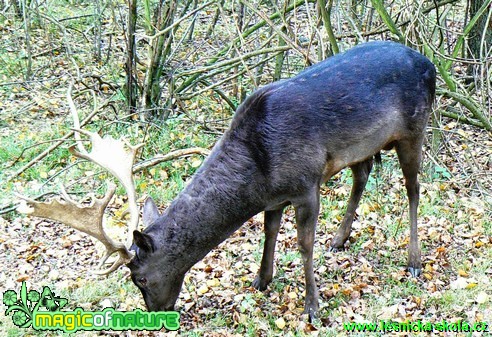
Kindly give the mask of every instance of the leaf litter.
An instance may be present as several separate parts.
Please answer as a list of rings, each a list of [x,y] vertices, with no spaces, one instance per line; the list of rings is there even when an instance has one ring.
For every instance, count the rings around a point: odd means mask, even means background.
[[[187,274],[177,305],[181,312],[182,332],[195,330],[206,336],[234,336],[252,326],[258,335],[264,336],[297,331],[310,335],[316,335],[325,330],[342,332],[343,322],[371,322],[381,320],[438,322],[444,320],[483,321],[491,317],[491,242],[483,216],[485,205],[475,200],[473,209],[467,215],[467,221],[454,223],[439,215],[420,215],[419,235],[423,245],[423,276],[417,279],[412,279],[405,270],[408,229],[405,223],[396,235],[387,230],[387,222],[395,222],[395,216],[380,213],[361,215],[354,221],[354,229],[346,249],[336,253],[327,252],[327,248],[339,222],[320,221],[315,251],[315,269],[320,292],[320,321],[309,324],[303,315],[304,286],[302,264],[296,245],[296,229],[293,211],[289,210],[285,216],[277,245],[274,280],[263,293],[251,287],[261,259],[262,216],[253,218],[231,237],[210,253]],[[2,289],[16,288],[22,280],[33,286],[51,284],[57,290],[64,289],[70,292],[89,283],[96,284],[102,280],[89,272],[96,265],[98,250],[89,238],[62,225],[38,219],[16,218],[10,221],[1,219],[2,238],[0,242],[2,254],[0,263],[10,266],[0,274]],[[116,301],[112,302],[121,310],[131,310],[136,306],[144,308],[139,293],[122,291],[121,283],[130,283],[128,279],[118,279],[112,274],[111,279],[116,280]],[[458,298],[452,306],[446,306],[445,298],[454,292],[459,292]],[[88,308],[96,310],[99,303],[83,303]],[[435,185],[425,185],[424,191],[432,190]],[[373,216],[378,220],[378,225],[371,225]],[[441,207],[446,211],[448,202],[444,200]],[[158,335],[150,333],[137,335]],[[122,301],[130,295],[130,300]]]

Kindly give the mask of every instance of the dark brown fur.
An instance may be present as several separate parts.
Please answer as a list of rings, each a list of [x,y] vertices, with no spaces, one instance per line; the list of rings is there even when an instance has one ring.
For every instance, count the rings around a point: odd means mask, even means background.
[[[316,223],[319,209],[319,186],[343,168],[349,167],[353,170],[354,183],[345,217],[331,245],[332,249],[341,249],[349,236],[354,215],[372,166],[372,159],[380,150],[395,147],[404,173],[410,206],[411,235],[409,249],[409,269],[414,276],[420,274],[421,264],[417,232],[418,183],[417,178],[425,129],[434,97],[435,85],[435,69],[431,62],[420,54],[402,45],[389,42],[376,42],[361,45],[309,68],[293,78],[268,85],[252,94],[238,109],[230,126],[190,183],[161,216],[150,200],[144,208],[144,220],[148,225],[144,232],[134,232],[134,247],[137,256],[129,263],[133,281],[141,290],[149,310],[171,310],[179,294],[185,273],[211,250],[228,237],[253,215],[265,210],[265,241],[264,252],[259,274],[252,284],[258,289],[264,289],[272,279],[274,250],[283,208],[292,203],[296,212],[299,248],[304,262],[306,289],[305,312],[313,318],[318,308],[318,290],[315,282],[312,257]]]

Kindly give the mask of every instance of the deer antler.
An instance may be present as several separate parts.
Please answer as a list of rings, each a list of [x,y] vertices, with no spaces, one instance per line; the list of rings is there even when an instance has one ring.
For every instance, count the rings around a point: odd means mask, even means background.
[[[134,146],[130,144],[125,140],[116,140],[110,136],[102,138],[96,133],[83,130],[73,129],[77,132],[89,136],[92,144],[92,150],[89,154],[82,144],[78,144],[79,151],[75,151],[75,144],[68,149],[75,156],[88,160],[97,164],[111,172],[121,183],[127,192],[130,214],[130,220],[128,225],[129,231],[127,244],[130,245],[132,241],[132,232],[137,229],[139,217],[139,214],[133,177],[132,169],[138,149],[144,145],[140,144]],[[129,149],[128,151],[125,146]]]
[[[106,252],[100,263],[100,268],[112,253],[118,252],[119,257],[108,270],[96,271],[97,274],[107,274],[115,270],[122,264],[127,262],[133,257],[124,244],[114,242],[105,232],[103,228],[103,218],[104,212],[107,206],[114,194],[117,186],[111,183],[108,186],[108,190],[102,199],[98,199],[92,196],[90,205],[83,205],[72,200],[62,187],[62,194],[63,198],[56,198],[48,202],[39,202],[22,196],[18,196],[25,201],[16,209],[20,212],[26,214],[61,222],[69,226],[92,236],[100,241],[106,247]]]
[[[132,256],[128,249],[132,242],[133,231],[137,229],[139,216],[132,169],[138,149],[144,144],[132,145],[123,139],[117,140],[109,136],[102,138],[96,133],[79,129],[79,121],[77,112],[71,97],[72,83],[67,92],[67,98],[74,121],[76,145],[70,146],[69,151],[75,156],[95,163],[109,171],[119,180],[126,190],[128,197],[130,216],[127,241],[126,245],[114,242],[104,231],[103,224],[104,212],[114,193],[116,188],[115,184],[109,184],[107,193],[102,199],[92,198],[91,204],[87,206],[73,201],[62,187],[63,200],[59,198],[48,202],[39,202],[20,196],[25,202],[23,206],[18,208],[18,211],[24,213],[61,222],[90,235],[102,242],[106,248],[106,252],[99,265],[100,268],[110,256],[117,252],[119,256],[109,269],[94,272],[98,274],[107,274],[115,270],[121,265],[128,262]],[[91,152],[87,151],[81,141],[79,133],[88,136],[92,144]]]

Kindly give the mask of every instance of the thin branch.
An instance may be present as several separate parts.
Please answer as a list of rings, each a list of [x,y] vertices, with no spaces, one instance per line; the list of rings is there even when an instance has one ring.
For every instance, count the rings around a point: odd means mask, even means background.
[[[320,8],[321,15],[326,32],[327,32],[328,38],[332,47],[333,54],[338,54],[339,50],[336,38],[334,33],[333,30],[331,22],[331,11],[333,3],[333,0],[329,0],[328,9],[327,8],[326,0],[318,0],[319,10]]]
[[[135,34],[141,37],[149,39],[151,41],[156,38],[167,33],[173,29],[177,26],[183,21],[201,10],[206,7],[216,2],[218,0],[214,0],[206,3],[194,10],[190,12],[176,21],[171,25],[151,36],[145,35]]]
[[[232,40],[229,44],[224,47],[211,59],[206,63],[206,66],[209,66],[215,63],[222,57],[230,50],[232,49],[232,46],[239,42],[243,38],[245,38],[261,28],[267,24],[267,23],[264,19],[256,24],[247,29],[241,34],[241,38],[237,37],[236,39]],[[180,93],[187,89],[195,83],[196,79],[201,75],[197,74],[194,74],[184,81],[175,91],[176,94]],[[287,7],[285,13],[292,11],[293,9],[305,4],[306,3],[312,3],[316,0],[299,0]],[[279,11],[269,16],[270,21],[271,20],[277,19],[280,15]]]
[[[295,43],[291,38],[280,29],[276,26],[274,22],[262,12],[261,12],[254,6],[246,0],[239,0],[253,12],[261,18],[287,43],[291,48],[295,50],[303,56],[305,60],[312,64],[317,62],[309,56],[308,52]]]
[[[492,126],[490,122],[487,118],[481,111],[480,107],[475,104],[475,102],[464,95],[457,92],[452,92],[447,90],[437,89],[437,93],[448,97],[458,102],[468,109],[476,119],[482,123],[484,129],[488,131],[492,131]]]
[[[39,162],[50,153],[59,146],[65,142],[65,141],[74,136],[74,131],[72,130],[57,141],[51,146],[45,150],[16,172],[11,176],[7,178],[7,181],[11,181],[14,178],[18,176],[34,165]],[[101,110],[105,106],[110,102],[111,98],[106,100],[102,105],[94,109],[80,124],[81,128],[82,127],[89,123]]]
[[[386,26],[382,26],[386,28],[379,28],[369,31],[359,33],[363,37],[368,37],[382,34],[391,30]],[[355,33],[345,33],[344,34],[340,34],[335,37],[339,40],[349,38],[354,38],[358,37]],[[441,7],[449,4],[453,4],[459,1],[457,0],[444,0],[438,3],[437,2],[437,7]],[[422,13],[427,14],[437,8],[434,4],[423,9]],[[412,20],[408,19],[398,24],[397,27],[407,26]]]
[[[181,97],[181,99],[186,100],[191,99],[191,98],[201,94],[209,90],[215,90],[216,87],[229,82],[234,79],[242,75],[246,72],[246,70],[242,70],[226,78],[225,78],[218,82],[215,82],[209,85],[205,88],[198,91],[192,93],[186,96]],[[252,66],[252,68],[254,68],[274,58],[278,54],[274,54],[272,55],[259,61],[259,62]],[[205,83],[204,79],[213,76],[208,74],[198,80],[199,81]]]
[[[136,173],[140,171],[156,165],[163,162],[177,159],[177,158],[194,154],[198,154],[204,156],[208,156],[210,153],[210,151],[204,148],[194,147],[195,148],[182,149],[173,151],[168,153],[164,155],[158,156],[142,161],[138,163],[133,166],[133,173]]]
[[[401,43],[404,43],[405,40],[402,34],[389,14],[386,9],[382,0],[371,0],[372,3],[374,7],[379,14],[381,18],[391,32],[396,35]]]
[[[54,139],[43,141],[37,143],[23,148],[21,152],[14,161],[5,167],[5,169],[13,167],[23,156],[26,151],[33,148],[47,143],[51,143],[61,141],[63,140],[59,138],[60,139]]]
[[[185,71],[177,75],[179,77],[192,75],[204,73],[226,66],[231,65],[235,65],[240,62],[259,55],[273,53],[282,52],[290,49],[292,47],[286,46],[278,46],[276,47],[267,48],[253,51],[249,53],[243,54],[241,56],[233,58],[220,62],[210,65],[188,71]]]
[[[66,21],[79,19],[82,18],[92,17],[96,14],[83,14],[85,15],[80,15],[76,16],[63,18],[58,20],[60,22]]]

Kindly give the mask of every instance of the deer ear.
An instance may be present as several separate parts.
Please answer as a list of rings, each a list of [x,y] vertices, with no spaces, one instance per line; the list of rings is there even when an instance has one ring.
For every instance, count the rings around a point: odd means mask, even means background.
[[[149,235],[141,232],[137,230],[136,230],[134,231],[133,232],[133,239],[134,243],[138,248],[147,253],[150,253],[154,251],[154,245],[152,237]]]
[[[151,197],[148,197],[145,201],[143,208],[143,222],[146,227],[152,224],[160,215],[159,211],[155,203]]]

